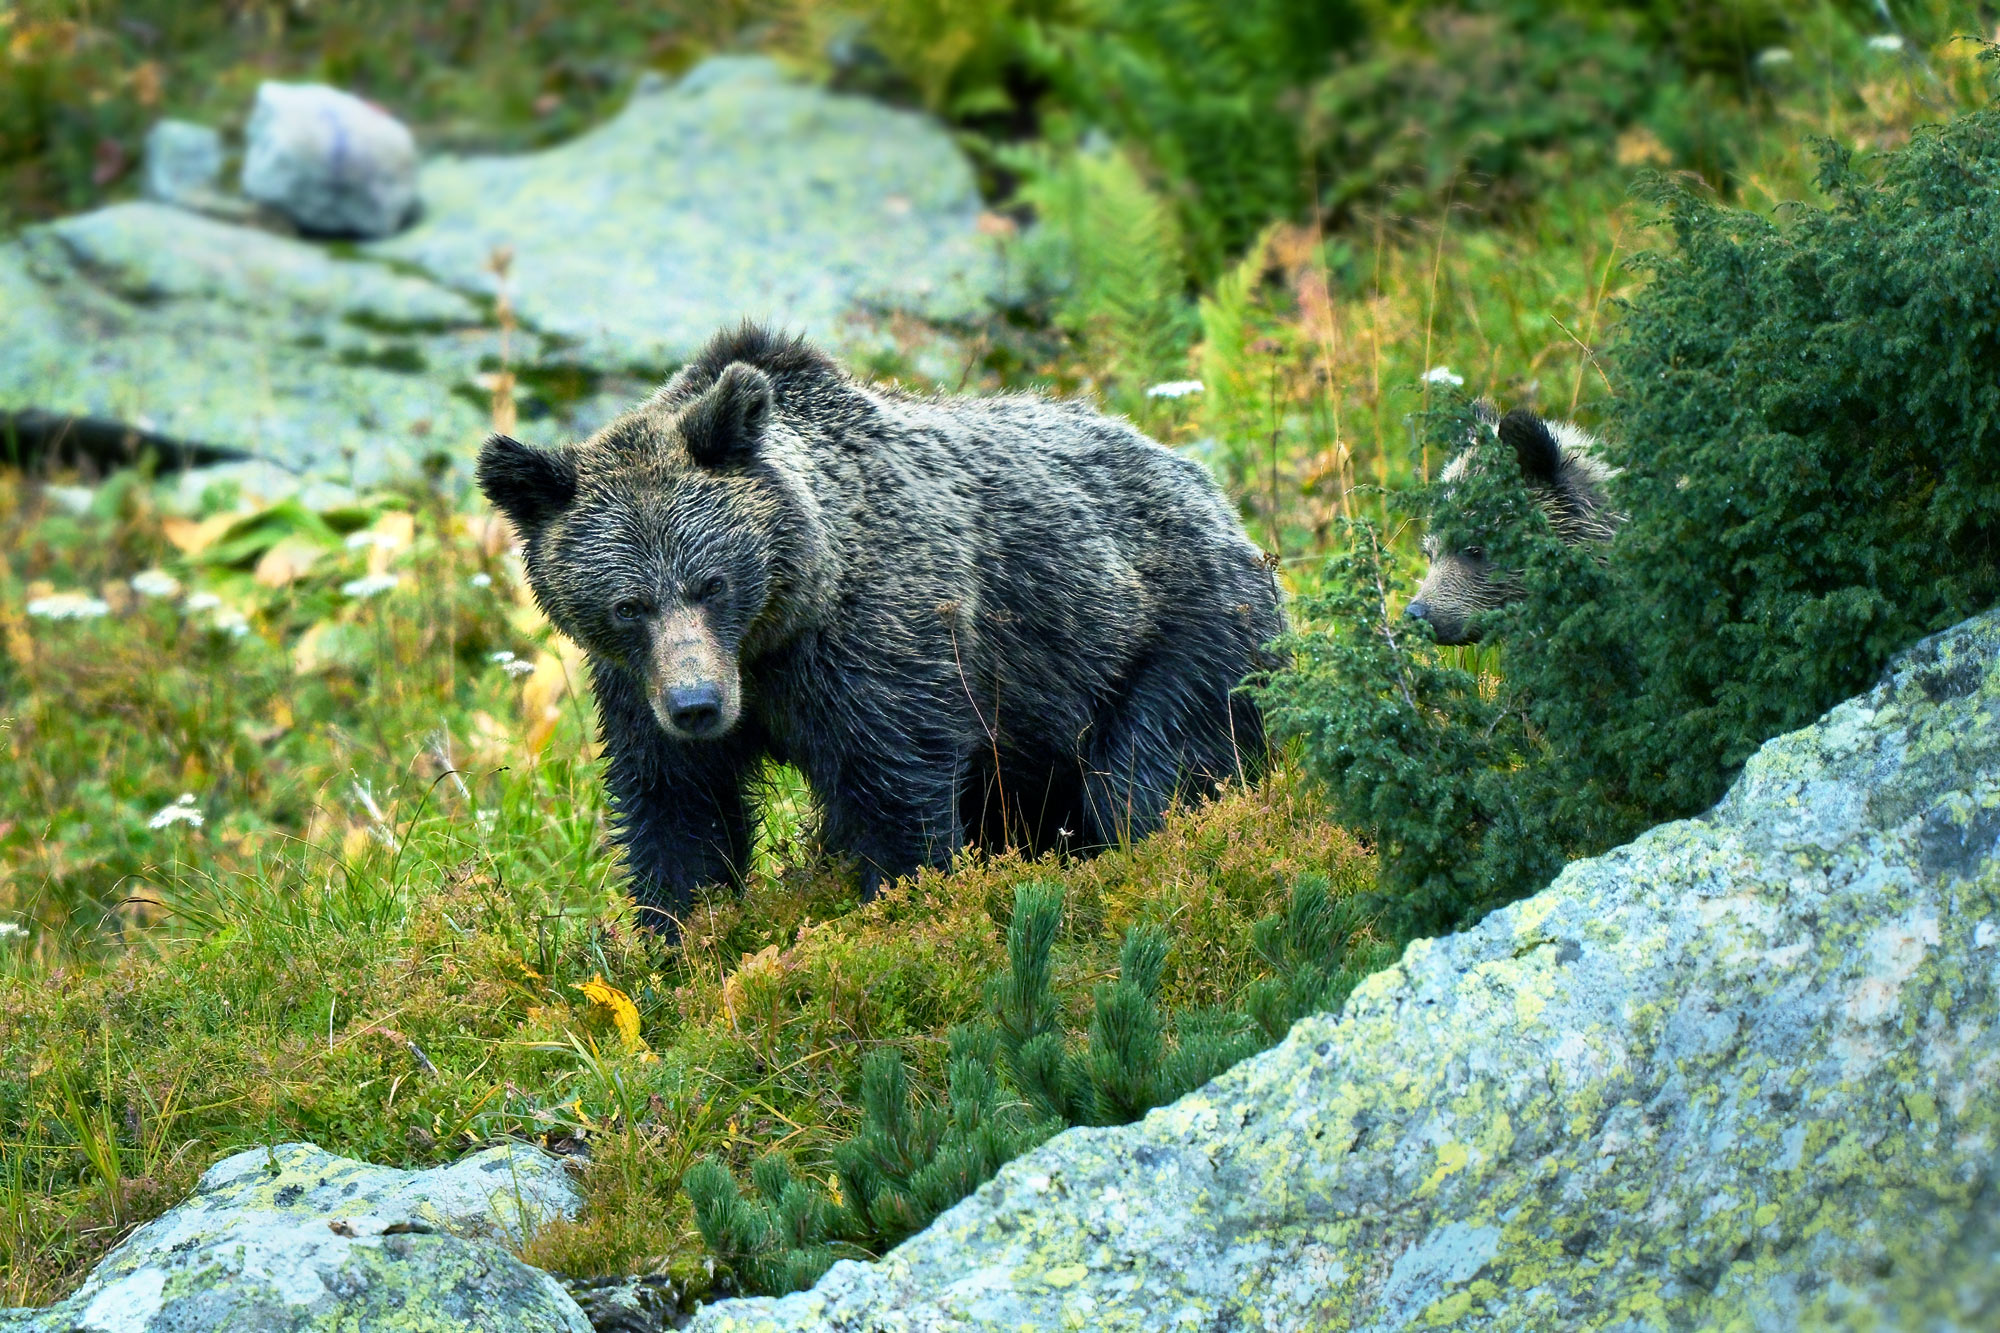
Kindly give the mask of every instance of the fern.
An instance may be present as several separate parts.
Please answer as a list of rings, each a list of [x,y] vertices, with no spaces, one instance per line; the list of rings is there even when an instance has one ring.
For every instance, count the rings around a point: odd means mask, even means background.
[[[1334,56],[1363,35],[1359,9],[1341,0],[1240,0],[1223,6],[1204,0],[1101,0],[1089,11],[1093,23],[1068,35],[1068,59],[1054,76],[1080,111],[1137,149],[1161,179],[1176,183],[1176,204],[1195,272],[1212,277],[1274,218],[1302,217],[1313,207],[1304,166],[1303,119],[1294,105],[1300,90],[1331,69]]]
[[[1062,152],[1040,148],[1009,155],[1008,162],[1024,173],[1019,198],[1034,209],[1039,224],[1030,234],[1029,262],[1054,300],[1054,321],[1079,344],[1090,364],[1112,382],[1113,396],[1134,399],[1149,384],[1178,375],[1194,331],[1193,308],[1187,297],[1188,274],[1175,212],[1146,182],[1127,155],[1108,148]]]

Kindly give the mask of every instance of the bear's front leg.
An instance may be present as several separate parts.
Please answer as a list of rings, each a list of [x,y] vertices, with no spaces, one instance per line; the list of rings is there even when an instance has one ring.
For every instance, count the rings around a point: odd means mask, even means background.
[[[606,785],[612,808],[614,836],[623,849],[642,923],[671,936],[697,889],[716,884],[740,884],[751,854],[750,816],[746,796],[748,780],[762,754],[762,746],[745,727],[712,741],[681,742],[664,733],[636,686],[610,671],[596,673],[596,690],[607,760]]]
[[[808,774],[824,812],[823,835],[828,850],[856,857],[861,865],[861,899],[871,900],[882,885],[927,866],[946,867],[964,842],[957,799],[965,764],[940,742],[897,753],[868,751],[843,756],[820,775]]]

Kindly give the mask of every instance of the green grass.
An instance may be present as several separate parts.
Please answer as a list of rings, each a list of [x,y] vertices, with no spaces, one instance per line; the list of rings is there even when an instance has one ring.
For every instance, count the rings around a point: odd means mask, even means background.
[[[858,904],[851,875],[817,855],[805,791],[779,770],[748,893],[705,903],[675,948],[635,931],[609,845],[579,657],[535,614],[503,531],[420,481],[329,514],[210,496],[203,510],[176,515],[135,475],[98,486],[79,515],[52,478],[0,473],[0,872],[0,941],[0,1304],[58,1297],[124,1232],[180,1198],[201,1170],[233,1149],[296,1137],[385,1163],[436,1163],[501,1134],[588,1148],[586,1215],[536,1237],[527,1256],[568,1272],[702,1271],[680,1176],[707,1152],[738,1167],[779,1146],[824,1180],[831,1144],[854,1128],[861,1057],[892,1044],[935,1097],[950,1025],[978,1013],[1016,883],[1054,877],[1066,891],[1057,985],[1079,1021],[1134,921],[1170,926],[1165,1004],[1238,1003],[1258,975],[1248,932],[1305,870],[1350,893],[1371,883],[1369,852],[1331,823],[1288,762],[1258,788],[1181,815],[1147,842],[1080,864],[973,861]],[[1372,512],[1440,462],[1411,446],[1430,367],[1447,366],[1473,390],[1589,419],[1611,392],[1593,357],[1635,279],[1622,261],[1661,241],[1627,191],[1653,151],[1639,138],[1617,166],[1547,191],[1493,222],[1441,202],[1416,215],[1365,214],[1334,233],[1282,219],[1214,285],[1190,293],[1147,255],[1104,271],[1167,287],[1056,315],[1056,329],[998,338],[971,388],[1032,385],[1106,393],[1158,435],[1208,456],[1295,584],[1310,581],[1340,513]],[[0,31],[0,172],[17,215],[83,205],[130,187],[129,177],[89,185],[92,135],[124,135],[159,110],[239,115],[258,76],[313,75],[389,90],[425,125],[520,145],[561,136],[617,103],[589,62],[673,64],[734,40],[761,15],[781,47],[818,23],[815,8],[669,8],[622,17],[524,2],[504,10],[328,6],[132,7],[152,39],[55,3],[12,6]],[[1914,60],[1868,50],[1865,24],[1826,4],[1794,19],[1794,62],[1744,106],[1731,190],[1767,212],[1812,193],[1810,133],[1881,147],[1979,97],[1969,47],[1925,46]],[[1975,16],[1945,5],[1895,7],[1926,44],[1975,26]],[[31,602],[64,593],[103,600],[104,615],[66,621],[27,614]],[[1146,398],[1139,375],[1199,377],[1207,390],[1183,399]],[[130,580],[154,569],[182,591],[147,597]],[[510,26],[527,29],[536,56],[511,63]],[[621,995],[637,1012],[637,1042],[619,1027]]]
[[[1113,966],[1124,927],[1141,918],[1171,923],[1178,943],[1165,988],[1174,1002],[1235,1003],[1255,978],[1248,933],[1298,871],[1320,871],[1348,890],[1367,880],[1368,858],[1288,776],[1180,818],[1160,837],[1084,864],[1032,866],[1008,857],[927,875],[859,908],[850,874],[817,856],[797,779],[779,772],[749,893],[704,904],[677,948],[636,932],[620,889],[591,752],[588,701],[561,685],[578,664],[541,623],[483,522],[418,489],[325,517],[280,508],[200,523],[162,517],[136,481],[102,488],[92,513],[71,516],[35,481],[0,479],[0,598],[7,655],[0,677],[12,782],[0,800],[6,862],[0,917],[28,929],[0,945],[0,1157],[0,1301],[44,1301],[62,1292],[125,1229],[166,1206],[223,1153],[293,1137],[378,1161],[439,1162],[501,1134],[588,1145],[591,1213],[536,1240],[531,1257],[575,1272],[667,1267],[693,1277],[700,1252],[677,1181],[704,1152],[742,1163],[778,1145],[821,1167],[832,1141],[852,1129],[860,1057],[893,1042],[922,1079],[939,1076],[945,1031],[977,1012],[1014,884],[1034,874],[1061,877],[1074,905],[1060,963],[1063,993],[1079,1005]],[[23,609],[54,592],[101,593],[105,615],[55,621]],[[184,586],[176,597],[132,593],[130,576],[164,564]],[[638,1043],[618,1031],[614,998],[580,989],[601,980],[637,1007]],[[341,593],[373,563],[397,588],[362,598]],[[277,587],[277,564],[318,552],[305,573]],[[536,671],[515,677],[490,658],[509,651]],[[203,816],[151,828],[156,813],[179,807]],[[242,617],[242,634],[211,628],[225,610]]]

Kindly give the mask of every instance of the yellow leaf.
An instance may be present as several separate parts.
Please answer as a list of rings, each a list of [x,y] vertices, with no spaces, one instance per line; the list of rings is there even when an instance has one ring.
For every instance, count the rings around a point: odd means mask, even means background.
[[[368,561],[369,573],[378,575],[387,572],[391,557],[409,547],[414,541],[414,517],[409,512],[389,511],[382,514],[368,530],[371,538]]]
[[[527,728],[524,743],[530,752],[538,754],[546,746],[562,716],[562,701],[581,685],[583,678],[583,656],[581,650],[564,637],[554,639],[554,652],[545,652],[536,659],[534,672],[524,682],[522,690],[523,719]]]
[[[772,944],[753,955],[745,955],[737,970],[724,979],[721,998],[726,1016],[735,1030],[739,1030],[738,1013],[745,1000],[747,987],[763,978],[780,976],[786,970],[777,944]]]
[[[162,521],[162,531],[183,554],[196,554],[211,545],[244,517],[235,513],[222,513],[200,521],[171,516]]]
[[[264,553],[255,567],[254,578],[259,585],[272,588],[285,587],[306,573],[323,553],[323,548],[311,540],[297,536],[289,536],[279,540]]]
[[[608,1026],[617,1032],[623,1053],[628,1055],[647,1051],[647,1047],[640,1035],[640,1017],[635,1005],[627,995],[597,975],[591,981],[571,987],[584,994],[589,1003],[589,1020],[594,1024]]]
[[[338,620],[324,620],[315,623],[299,638],[292,651],[294,674],[307,675],[337,667],[352,667],[367,658],[373,647],[367,635],[353,626]]]

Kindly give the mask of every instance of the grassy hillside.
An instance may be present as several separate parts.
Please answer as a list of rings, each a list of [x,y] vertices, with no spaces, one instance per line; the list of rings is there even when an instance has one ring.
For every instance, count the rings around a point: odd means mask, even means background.
[[[0,472],[0,804],[0,1304],[47,1301],[226,1152],[293,1137],[385,1162],[435,1162],[500,1134],[588,1150],[589,1214],[534,1241],[530,1259],[565,1271],[702,1270],[680,1176],[703,1153],[742,1163],[779,1146],[824,1178],[830,1144],[853,1129],[861,1058],[892,1045],[929,1097],[940,1087],[947,1030],[978,1011],[1018,883],[1053,878],[1067,890],[1056,982],[1078,1022],[1135,921],[1168,926],[1167,1003],[1236,1004],[1260,974],[1249,935],[1300,873],[1324,873],[1341,893],[1369,887],[1373,863],[1288,760],[1261,787],[1182,814],[1150,841],[1088,862],[973,861],[858,904],[851,874],[817,854],[806,793],[778,771],[750,892],[706,903],[677,948],[634,931],[608,843],[578,657],[533,611],[505,533],[475,506],[419,478],[341,510],[241,509],[229,493],[177,499],[135,475],[101,479]],[[1812,135],[1871,151],[1984,98],[1970,33],[1994,31],[1980,6],[1929,3],[1844,7],[1468,5],[1463,13],[1368,3],[1284,86],[1242,83],[1243,54],[1171,4],[888,5],[872,16],[824,5],[559,6],[127,5],[116,22],[72,3],[0,9],[0,192],[17,221],[128,194],[138,133],[158,113],[239,117],[259,76],[325,76],[382,97],[440,142],[525,145],[560,137],[613,110],[633,72],[744,44],[935,109],[961,129],[1001,206],[1030,217],[1046,294],[992,335],[971,387],[1035,386],[1093,394],[1213,465],[1296,588],[1311,581],[1344,514],[1393,515],[1386,497],[1434,471],[1411,416],[1452,387],[1593,420],[1615,386],[1594,357],[1639,278],[1625,261],[1664,241],[1629,187],[1645,171],[1682,172],[1760,212],[1813,196]],[[1286,136],[1290,153],[1252,220],[1211,208],[1228,179],[1201,151],[1250,125]],[[1157,130],[1119,112],[1158,94],[1205,110],[1207,119]],[[1251,6],[1266,41],[1288,40],[1286,5]],[[828,38],[857,32],[871,59],[829,56]],[[1204,386],[1179,397],[1147,390],[1180,379]]]

